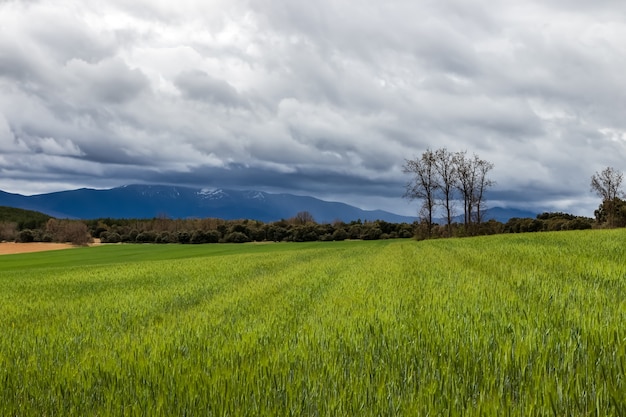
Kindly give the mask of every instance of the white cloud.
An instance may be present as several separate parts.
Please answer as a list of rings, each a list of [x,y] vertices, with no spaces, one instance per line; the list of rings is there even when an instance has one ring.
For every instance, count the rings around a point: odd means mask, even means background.
[[[39,139],[38,147],[40,152],[50,155],[80,156],[85,155],[78,146],[69,140],[57,139],[49,137]]]
[[[9,154],[27,152],[28,148],[26,144],[18,138],[16,138],[7,121],[5,117],[0,113],[0,152],[4,154]]]

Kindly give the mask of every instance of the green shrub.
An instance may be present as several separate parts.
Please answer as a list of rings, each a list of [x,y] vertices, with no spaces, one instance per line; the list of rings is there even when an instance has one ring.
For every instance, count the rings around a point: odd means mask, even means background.
[[[34,241],[35,239],[35,234],[32,230],[28,229],[24,229],[19,232],[16,241],[20,243],[29,243]]]
[[[224,239],[226,243],[243,243],[250,242],[250,238],[245,234],[240,232],[233,232],[226,235],[225,239]]]
[[[100,238],[102,243],[117,243],[122,242],[122,238],[118,233],[114,232],[105,232],[101,233]]]

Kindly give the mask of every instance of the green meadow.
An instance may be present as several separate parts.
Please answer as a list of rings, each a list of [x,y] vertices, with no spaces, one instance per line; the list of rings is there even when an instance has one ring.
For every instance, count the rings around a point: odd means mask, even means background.
[[[227,245],[114,245],[0,257],[0,415],[9,416],[493,416],[589,416],[626,415],[626,230],[608,230],[526,234],[423,241],[401,240]]]

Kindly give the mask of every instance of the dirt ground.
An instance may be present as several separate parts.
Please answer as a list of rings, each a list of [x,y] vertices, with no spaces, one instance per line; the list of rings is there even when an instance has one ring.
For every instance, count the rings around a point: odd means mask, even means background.
[[[5,254],[12,254],[53,250],[65,249],[74,247],[70,244],[52,243],[43,243],[41,242],[27,243],[2,242],[0,245],[0,255]]]
[[[9,254],[13,254],[35,252],[53,250],[57,250],[64,249],[73,248],[74,246],[70,244],[58,243],[46,243],[40,242],[26,243],[4,242],[0,242],[0,255]],[[99,244],[101,243],[98,240],[89,246]]]

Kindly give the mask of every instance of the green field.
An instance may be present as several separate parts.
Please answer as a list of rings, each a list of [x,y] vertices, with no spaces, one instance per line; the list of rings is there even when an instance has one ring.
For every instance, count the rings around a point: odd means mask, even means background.
[[[0,416],[184,416],[357,416],[626,415],[626,230],[509,235],[416,242],[411,240],[290,244],[204,245],[116,245],[0,257]]]

